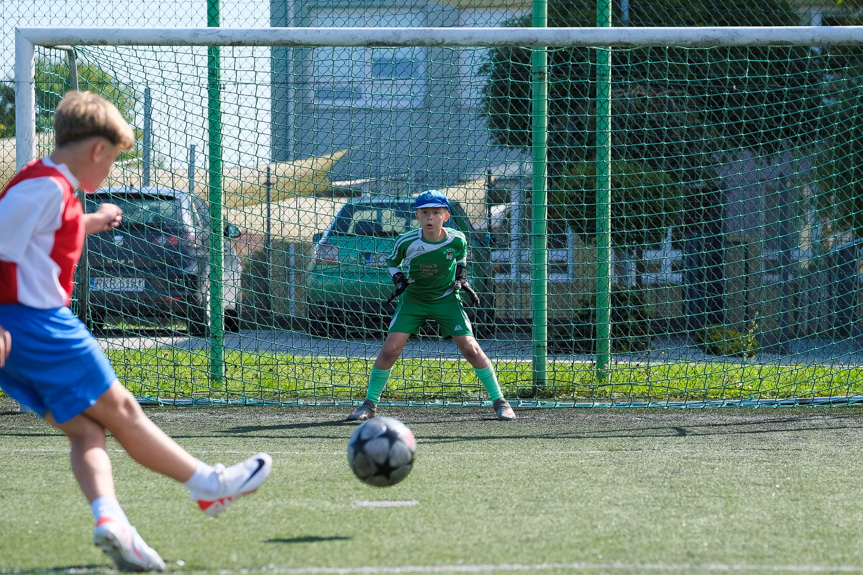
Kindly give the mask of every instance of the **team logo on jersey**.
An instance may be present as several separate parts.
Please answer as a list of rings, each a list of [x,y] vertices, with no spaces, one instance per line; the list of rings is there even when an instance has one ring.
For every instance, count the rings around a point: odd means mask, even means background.
[[[454,252],[452,249],[448,249],[447,251],[446,249],[445,255],[447,260],[452,260],[454,257]]]

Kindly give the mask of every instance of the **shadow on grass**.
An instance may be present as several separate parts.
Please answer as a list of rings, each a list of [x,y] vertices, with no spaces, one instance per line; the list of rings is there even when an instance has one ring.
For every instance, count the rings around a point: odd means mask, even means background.
[[[439,444],[478,441],[540,439],[556,440],[565,439],[575,440],[584,439],[632,439],[673,437],[746,436],[767,436],[775,434],[810,432],[821,433],[828,431],[863,429],[863,420],[857,415],[838,415],[825,414],[829,421],[809,414],[796,417],[782,417],[744,421],[721,421],[721,416],[710,422],[679,425],[680,421],[657,425],[653,422],[646,421],[644,426],[615,426],[616,422],[610,419],[600,422],[595,421],[588,424],[591,428],[571,431],[549,426],[552,430],[518,430],[519,422],[524,424],[529,415],[515,422],[509,422],[501,424],[523,432],[474,435],[422,434],[420,441],[426,444]],[[646,420],[652,417],[648,414],[639,417]],[[618,423],[624,423],[623,417]]]
[[[766,435],[778,433],[852,429],[863,429],[861,410],[845,413],[807,408],[805,413],[793,414],[775,412],[770,415],[752,410],[714,411],[710,413],[687,411],[671,412],[657,408],[625,412],[604,410],[588,411],[529,409],[517,410],[518,420],[511,422],[500,422],[490,413],[471,413],[434,408],[435,412],[419,410],[409,415],[404,410],[397,410],[390,415],[403,421],[416,432],[421,432],[423,441],[440,442],[523,439],[581,439],[747,435]],[[338,419],[250,424],[210,430],[209,434],[264,436],[271,432],[288,431],[352,431],[358,424]],[[284,419],[294,418],[291,408],[283,410]],[[319,436],[299,433],[296,438],[319,438]],[[455,434],[439,433],[451,427]],[[259,417],[253,410],[248,417]]]
[[[301,536],[303,537],[285,538],[278,538],[265,540],[264,543],[282,543],[286,544],[305,543],[312,543],[332,541],[344,541],[351,540],[351,537],[341,536],[328,536],[324,537],[318,536]]]
[[[222,433],[231,434],[244,434],[264,431],[287,430],[293,430],[310,429],[328,427],[339,427],[344,425],[344,421],[337,420],[333,421],[312,422],[294,423],[271,425],[239,426],[223,430]]]
[[[0,567],[0,574],[29,575],[71,574],[84,575],[91,573],[116,573],[116,570],[107,564],[90,564],[86,565],[71,565],[63,567],[23,569],[6,570]]]

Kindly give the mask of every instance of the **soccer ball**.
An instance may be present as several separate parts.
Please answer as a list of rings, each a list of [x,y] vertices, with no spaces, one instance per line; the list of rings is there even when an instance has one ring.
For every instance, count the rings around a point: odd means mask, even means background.
[[[379,487],[393,486],[403,480],[412,470],[416,449],[416,440],[410,429],[399,420],[389,417],[375,417],[364,422],[352,433],[348,445],[348,462],[355,475],[366,484]]]

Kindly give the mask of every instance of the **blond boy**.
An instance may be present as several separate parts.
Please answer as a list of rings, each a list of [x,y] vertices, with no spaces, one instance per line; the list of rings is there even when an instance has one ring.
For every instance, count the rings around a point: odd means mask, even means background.
[[[92,92],[69,92],[57,106],[55,118],[55,148],[51,156],[29,163],[0,193],[0,327],[0,390],[38,414],[69,437],[72,472],[89,503],[96,522],[93,539],[121,571],[164,571],[165,565],[159,554],[147,545],[128,520],[116,498],[111,463],[106,450],[106,429],[140,465],[183,483],[205,513],[215,516],[234,500],[256,490],[268,476],[273,462],[268,454],[259,453],[231,467],[207,465],[193,457],[149,420],[131,393],[120,382],[98,343],[69,309],[75,269],[87,234],[109,231],[121,225],[123,212],[114,204],[102,204],[94,214],[84,214],[74,189],[93,192],[102,184],[121,152],[134,146],[135,134],[114,105]]]

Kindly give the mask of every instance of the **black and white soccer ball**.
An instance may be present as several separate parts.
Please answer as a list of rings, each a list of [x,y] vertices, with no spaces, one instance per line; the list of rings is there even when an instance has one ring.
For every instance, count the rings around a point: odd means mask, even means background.
[[[403,480],[411,472],[416,452],[416,440],[410,429],[399,420],[389,417],[375,417],[360,424],[350,438],[348,445],[348,462],[355,475],[366,484],[379,487],[393,486]]]

